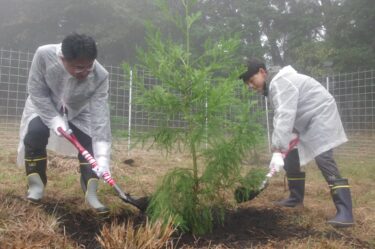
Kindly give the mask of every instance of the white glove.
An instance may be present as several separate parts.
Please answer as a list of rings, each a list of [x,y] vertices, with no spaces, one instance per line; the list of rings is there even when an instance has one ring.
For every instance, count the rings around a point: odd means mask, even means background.
[[[62,136],[62,135],[57,129],[60,127],[65,131],[69,130],[68,129],[67,124],[63,118],[63,117],[59,115],[52,118],[51,123],[51,128],[58,136]]]
[[[111,176],[111,175],[109,167],[110,159],[110,143],[106,142],[94,142],[93,145],[94,155],[98,165],[93,169],[98,177],[103,179],[105,180],[112,177]]]
[[[283,153],[278,152],[274,152],[272,156],[271,161],[269,166],[270,170],[275,170],[276,172],[280,172],[284,165],[284,158],[282,154]]]

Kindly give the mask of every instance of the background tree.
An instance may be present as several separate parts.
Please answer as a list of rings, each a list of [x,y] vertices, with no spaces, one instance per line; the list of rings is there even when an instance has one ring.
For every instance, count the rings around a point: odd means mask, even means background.
[[[241,163],[243,158],[254,145],[261,134],[260,127],[256,121],[256,113],[251,113],[250,108],[256,103],[248,101],[249,93],[238,79],[240,72],[244,70],[235,53],[241,41],[235,37],[205,42],[203,52],[198,53],[191,45],[193,31],[202,12],[191,12],[196,1],[180,0],[179,5],[172,8],[164,1],[158,1],[165,17],[179,28],[183,42],[172,40],[168,34],[162,34],[158,28],[153,25],[148,31],[147,50],[139,50],[139,60],[143,66],[163,84],[148,86],[140,79],[136,89],[139,103],[148,111],[149,117],[158,122],[155,129],[143,136],[144,141],[150,141],[155,145],[169,152],[178,144],[191,155],[191,168],[176,168],[167,173],[152,198],[148,211],[152,220],[163,218],[166,222],[171,215],[180,229],[198,234],[204,233],[211,230],[215,218],[223,222],[223,208],[228,204],[227,196],[241,181]],[[179,116],[185,125],[175,128],[170,122]]]
[[[322,3],[322,13],[324,13],[324,26],[326,29],[326,33],[325,40],[328,46],[335,50],[334,56],[330,57],[333,64],[333,70],[339,72],[361,70],[375,67],[375,33],[369,30],[375,25],[375,5],[373,1],[369,0],[356,1],[344,0],[324,0]]]
[[[78,1],[70,0],[18,0],[10,1],[0,0],[0,34],[0,47],[11,49],[16,49],[34,52],[37,47],[43,44],[54,43],[59,43],[68,34],[72,32],[83,32],[93,36],[97,41],[99,49],[99,59],[104,63],[109,63],[113,64],[122,62],[123,60],[134,62],[137,46],[143,46],[145,33],[144,23],[146,19],[151,19],[159,13],[152,0],[95,0],[97,1],[85,0]]]
[[[215,39],[220,38],[224,34],[231,36],[231,34],[238,34],[241,41],[237,54],[241,57],[246,57],[251,56],[262,57],[267,52],[266,48],[262,45],[261,37],[262,33],[258,23],[258,14],[252,5],[255,4],[251,1],[221,0],[207,0],[205,1],[201,1],[198,8],[202,10],[203,14],[203,18],[199,22],[199,26],[204,34],[204,39]]]
[[[334,72],[352,71],[359,69],[374,68],[374,45],[375,35],[371,32],[366,31],[375,24],[374,11],[375,5],[369,0],[362,1],[344,0],[269,0],[265,1],[261,0],[247,1],[243,0],[235,1],[206,0],[201,3],[207,17],[205,21],[210,30],[209,35],[214,37],[219,34],[240,31],[242,41],[240,53],[244,55],[262,57],[269,60],[269,64],[278,65],[293,64],[299,71],[317,76]],[[328,69],[327,65],[331,65]]]
[[[366,69],[375,67],[375,34],[369,30],[375,24],[373,0],[251,0],[199,0],[192,10],[202,12],[202,18],[197,21],[197,26],[192,32],[191,47],[199,51],[204,51],[204,43],[207,39],[216,40],[225,35],[229,37],[234,33],[238,34],[241,41],[239,48],[236,52],[239,58],[252,56],[263,57],[271,64],[278,65],[292,64],[301,72],[320,75],[329,72],[340,72]],[[175,40],[183,42],[177,28],[162,18],[163,14],[154,4],[153,0],[84,0],[80,1],[68,0],[16,0],[10,1],[0,0],[0,48],[34,51],[41,44],[60,42],[65,35],[73,31],[89,33],[96,38],[100,50],[99,59],[107,64],[115,64],[125,60],[133,64],[137,63],[136,47],[145,47],[145,32],[144,23],[147,19]],[[181,14],[183,10],[177,1],[169,0],[167,5]],[[329,69],[325,65],[332,65]]]

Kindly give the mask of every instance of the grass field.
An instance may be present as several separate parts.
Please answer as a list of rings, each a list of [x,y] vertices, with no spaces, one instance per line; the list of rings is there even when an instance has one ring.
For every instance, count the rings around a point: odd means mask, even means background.
[[[272,202],[287,195],[283,174],[280,174],[272,179],[269,187],[253,200],[235,207],[234,200],[228,200],[234,205],[229,205],[224,226],[217,225],[211,234],[200,237],[184,234],[173,233],[173,228],[165,232],[159,227],[146,227],[146,217],[134,208],[122,202],[109,187],[102,183],[99,192],[100,198],[111,208],[111,215],[107,217],[98,217],[84,202],[84,197],[80,187],[76,159],[58,157],[51,154],[49,158],[48,174],[48,183],[45,193],[45,197],[40,205],[31,204],[24,200],[26,189],[26,181],[24,169],[15,167],[16,150],[3,148],[0,153],[0,248],[138,248],[124,241],[137,240],[136,229],[144,227],[138,236],[138,240],[156,240],[163,236],[162,246],[153,245],[139,248],[302,248],[375,248],[375,158],[370,155],[359,158],[337,158],[342,175],[348,178],[352,187],[353,205],[356,224],[353,228],[335,229],[325,223],[327,219],[335,215],[335,208],[329,194],[329,190],[317,167],[313,163],[306,168],[307,177],[304,207],[293,209],[275,207]],[[180,153],[172,154],[167,158],[157,151],[137,149],[131,151],[130,157],[119,149],[115,149],[112,160],[113,164],[112,174],[122,188],[130,193],[140,195],[152,193],[159,179],[171,168],[176,166],[185,167],[191,162],[188,156]],[[256,164],[267,165],[267,156],[261,156]],[[135,161],[131,166],[123,161],[130,158]],[[255,167],[249,164],[245,167]],[[151,236],[157,234],[156,238]]]

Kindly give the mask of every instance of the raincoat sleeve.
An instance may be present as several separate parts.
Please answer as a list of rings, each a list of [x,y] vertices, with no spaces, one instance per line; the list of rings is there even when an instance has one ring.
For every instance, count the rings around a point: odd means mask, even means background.
[[[42,52],[40,48],[38,48],[33,58],[29,74],[28,83],[28,93],[32,103],[35,107],[36,113],[49,128],[51,128],[51,120],[59,114],[52,101],[51,96],[51,90],[48,86],[45,80],[46,65]]]
[[[289,141],[291,139],[296,116],[298,99],[299,95],[299,91],[296,86],[293,85],[291,81],[284,77],[281,77],[271,83],[270,95],[272,99],[272,103],[274,107],[274,111],[273,126],[274,130],[272,136],[272,149],[275,151],[279,151],[284,152],[288,150]]]
[[[110,119],[110,115],[108,103],[108,95],[109,87],[108,74],[100,84],[95,93],[90,99],[90,103],[91,131],[93,143],[93,149],[94,155],[98,163],[100,171],[105,172],[110,172],[110,165],[109,167],[110,160],[111,136]]]
[[[90,99],[89,104],[90,108],[91,133],[94,144],[96,142],[106,142],[110,143],[111,141],[110,115],[108,100],[109,92],[109,86],[108,75],[106,75],[95,92],[95,93]]]

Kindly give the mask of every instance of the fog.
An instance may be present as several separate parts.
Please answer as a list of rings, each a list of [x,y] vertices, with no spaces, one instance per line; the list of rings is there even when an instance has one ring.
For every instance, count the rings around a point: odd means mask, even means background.
[[[330,65],[329,70],[341,71],[371,68],[375,67],[375,32],[368,32],[368,27],[375,27],[375,2],[370,0],[355,1],[351,0],[251,0],[197,0],[190,13],[200,13],[200,19],[192,30],[192,49],[198,51],[205,49],[202,43],[208,39],[217,40],[223,37],[238,36],[242,43],[237,56],[241,58],[251,56],[266,57],[272,65],[298,64],[305,72],[324,73],[313,71]],[[77,1],[68,0],[0,0],[0,48],[34,52],[37,47],[44,44],[61,42],[64,36],[73,32],[86,33],[94,37],[98,44],[100,61],[107,64],[118,64],[124,61],[133,64],[137,63],[137,48],[146,48],[146,23],[151,24],[158,28],[166,38],[183,43],[183,34],[168,17],[164,8],[169,8],[171,14],[184,20],[183,3],[188,0],[84,0]]]

